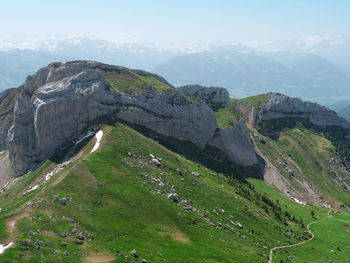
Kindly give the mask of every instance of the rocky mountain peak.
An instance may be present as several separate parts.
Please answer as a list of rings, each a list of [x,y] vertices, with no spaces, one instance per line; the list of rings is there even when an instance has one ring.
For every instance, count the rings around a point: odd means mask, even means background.
[[[276,93],[269,93],[267,96],[267,102],[262,106],[261,111],[258,115],[256,122],[257,123],[267,120],[290,117],[296,117],[303,118],[318,126],[324,127],[331,126],[339,126],[350,130],[350,123],[343,118],[339,116],[332,110],[324,106],[320,105],[316,103],[305,101],[301,99],[297,98],[293,98],[282,94]]]
[[[221,131],[217,126],[215,114],[212,108],[225,107],[229,104],[228,92],[222,88],[210,88],[191,86],[175,89],[162,78],[154,74],[139,70],[133,70],[118,66],[113,66],[91,61],[73,61],[65,64],[59,63],[53,63],[27,78],[24,86],[15,103],[13,124],[8,134],[8,148],[12,171],[14,175],[18,176],[36,168],[39,164],[51,156],[61,146],[73,141],[99,117],[106,116],[129,123],[163,136],[183,142],[189,142],[202,151],[208,148],[221,152],[225,160],[244,167],[257,166],[258,161],[248,131],[239,123],[234,131]]]

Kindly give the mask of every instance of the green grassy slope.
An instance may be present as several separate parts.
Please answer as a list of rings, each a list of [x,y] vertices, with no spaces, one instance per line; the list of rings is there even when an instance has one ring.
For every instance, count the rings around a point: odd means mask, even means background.
[[[230,99],[230,107],[226,108],[220,108],[215,111],[218,127],[225,129],[231,129],[235,126],[231,123],[239,120],[239,116],[234,110],[234,104],[236,100],[234,99]]]
[[[254,96],[246,97],[248,98],[244,98],[241,100],[249,102],[254,108],[258,109],[258,110],[262,108],[262,106],[268,102],[268,100],[269,94],[267,93],[268,94],[263,94]]]
[[[49,161],[34,173],[19,180],[14,187],[1,196],[8,194],[7,198],[1,198],[0,205],[4,211],[0,216],[1,229],[6,229],[0,233],[2,241],[15,241],[18,246],[8,249],[0,258],[1,262],[69,262],[100,262],[99,257],[116,262],[134,261],[139,263],[143,258],[151,262],[255,262],[267,262],[269,249],[280,244],[292,244],[308,238],[304,233],[304,225],[313,220],[309,212],[313,210],[320,214],[326,214],[326,209],[300,206],[261,181],[239,182],[234,179],[215,172],[188,160],[172,152],[128,127],[118,124],[114,127],[105,125],[101,149],[94,153],[88,154],[96,139],[91,140],[81,152],[83,156],[58,173],[38,189],[24,195],[21,194],[33,186],[53,168],[54,164]],[[81,232],[85,235],[84,245],[75,245],[76,237]],[[176,203],[166,197],[175,191],[180,201]],[[162,159],[160,166],[155,165],[151,160],[150,154]],[[130,252],[133,248],[137,250],[138,259],[131,259]],[[20,241],[31,240],[32,246],[20,246]],[[68,199],[67,204],[63,206],[58,200],[64,197]],[[71,234],[63,238],[61,234],[67,231]],[[90,233],[93,237],[92,243],[88,241]],[[30,236],[30,231],[36,232],[36,236]],[[25,205],[30,199],[32,207]],[[71,233],[76,226],[77,233]],[[62,246],[62,242],[67,243],[67,247]],[[67,250],[68,256],[64,255]]]
[[[281,125],[281,121],[277,120],[263,123],[259,129],[264,133],[268,130],[267,134],[276,133],[271,138],[259,134],[264,138],[263,143],[259,142],[257,144],[262,151],[290,182],[298,189],[298,184],[296,179],[305,179],[319,191],[321,197],[328,203],[332,204],[333,207],[337,207],[342,204],[350,204],[350,195],[343,182],[347,183],[347,178],[339,179],[336,173],[339,174],[337,165],[333,165],[329,160],[332,159],[337,160],[338,165],[342,163],[342,159],[336,146],[325,134],[325,132],[312,128],[306,121],[292,119],[283,121],[286,123],[296,123],[296,125],[290,125],[286,124],[284,128]],[[293,176],[290,176],[285,168],[285,162],[295,172]]]
[[[147,85],[151,85],[156,88],[157,91],[161,93],[167,90],[172,89],[171,87],[163,83],[152,76],[151,75],[145,76],[140,75],[126,68],[122,68],[118,71],[104,71],[102,72],[105,78],[110,84],[112,90],[128,94],[132,94],[138,91],[141,91],[143,86]]]

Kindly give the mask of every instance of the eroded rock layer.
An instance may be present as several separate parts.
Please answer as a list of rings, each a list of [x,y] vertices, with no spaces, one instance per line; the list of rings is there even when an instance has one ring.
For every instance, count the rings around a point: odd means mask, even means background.
[[[8,138],[9,157],[13,174],[19,176],[35,168],[42,162],[52,155],[58,147],[74,139],[98,117],[108,115],[114,116],[126,122],[139,125],[165,136],[172,137],[178,140],[192,143],[201,149],[209,145],[224,153],[232,163],[245,167],[257,166],[258,160],[248,133],[243,123],[237,123],[237,128],[232,130],[220,130],[217,125],[215,114],[211,107],[226,107],[229,103],[228,92],[221,88],[201,88],[195,92],[192,86],[175,89],[159,76],[142,71],[130,70],[122,67],[112,66],[90,61],[76,61],[63,64],[56,63],[40,70],[36,74],[29,76],[15,104],[13,125],[9,131]],[[125,85],[136,83],[130,90],[125,90]]]

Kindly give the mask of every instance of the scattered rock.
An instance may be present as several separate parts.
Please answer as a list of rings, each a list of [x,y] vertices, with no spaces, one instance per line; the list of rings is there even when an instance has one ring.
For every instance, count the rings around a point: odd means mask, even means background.
[[[134,155],[130,152],[128,152],[128,156],[131,157]]]
[[[137,251],[135,249],[131,251],[130,254],[132,257],[137,258],[138,258]]]
[[[83,245],[84,241],[82,240],[76,239],[75,242],[75,244],[79,245]]]
[[[37,233],[32,231],[33,230],[29,231],[28,235],[29,233],[29,236],[33,237],[37,236]]]
[[[88,241],[91,242],[92,242],[93,238],[93,235],[90,233],[88,233],[87,237],[88,235]]]
[[[172,193],[167,196],[168,198],[169,199],[176,203],[178,202],[178,195],[176,193]]]
[[[58,201],[63,205],[66,205],[67,203],[67,199],[68,198],[64,197]]]
[[[194,171],[192,172],[191,173],[191,174],[197,177],[200,177],[200,174]]]
[[[28,247],[32,246],[32,241],[30,239],[26,239],[26,240],[20,242],[20,246],[23,246]]]
[[[241,229],[243,229],[242,223],[241,225],[239,222],[237,222],[235,224],[235,222],[231,220],[230,223],[235,226]]]
[[[70,223],[76,223],[76,220],[75,220],[71,218],[67,218],[67,221]]]
[[[77,235],[76,238],[80,240],[84,240],[84,236],[81,234]]]
[[[162,165],[161,164],[159,160],[155,158],[153,158],[152,161],[152,163],[158,166]]]
[[[69,231],[66,231],[62,233],[59,235],[63,238],[65,238],[69,236]]]

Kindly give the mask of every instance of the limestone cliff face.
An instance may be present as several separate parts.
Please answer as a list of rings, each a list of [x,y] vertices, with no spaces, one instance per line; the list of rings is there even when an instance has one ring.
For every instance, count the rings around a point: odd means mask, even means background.
[[[248,125],[254,126],[262,122],[274,119],[294,117],[303,118],[320,127],[337,126],[342,127],[346,129],[350,129],[350,123],[340,116],[338,116],[335,112],[324,106],[314,103],[302,100],[298,98],[292,98],[282,94],[274,93],[267,94],[266,102],[258,109],[254,108],[248,101],[235,101],[234,110],[247,121]]]
[[[233,161],[233,163],[239,164],[244,167],[251,167],[257,165],[258,159],[255,151],[253,150],[254,146],[251,139],[248,131],[245,125],[245,121],[243,119],[238,122],[234,123],[234,129],[227,130],[223,129],[218,129],[214,137],[212,137],[208,144],[209,145],[221,150],[221,152],[225,153],[228,158]]]
[[[114,116],[128,123],[139,125],[162,135],[174,138],[181,141],[192,143],[201,149],[211,146],[222,152],[232,163],[246,167],[257,165],[257,158],[248,133],[243,123],[237,123],[237,129],[231,130],[220,130],[217,126],[215,114],[210,107],[225,106],[229,101],[228,92],[220,88],[201,88],[194,93],[192,88],[175,89],[171,87],[165,91],[161,92],[151,85],[144,85],[131,94],[113,89],[103,73],[104,71],[120,73],[125,68],[87,61],[77,61],[64,64],[54,64],[40,70],[34,76],[29,76],[15,104],[13,125],[8,134],[8,143],[9,155],[13,174],[18,176],[36,168],[39,164],[51,156],[58,147],[74,139],[98,117],[108,115]],[[128,77],[133,78],[135,73],[144,77],[152,77],[164,84],[168,84],[165,80],[156,75],[142,71],[127,70],[133,73]]]
[[[193,143],[200,148],[203,149],[213,135],[217,127],[215,113],[204,103],[193,103],[180,94],[177,90],[170,90],[164,94],[160,94],[153,90],[149,90],[138,94],[131,98],[123,96],[116,96],[117,103],[123,107],[115,114],[118,118],[133,124],[140,125],[163,135],[176,138],[181,141],[188,141]]]
[[[8,131],[11,126],[13,122],[13,114],[16,98],[22,89],[24,87],[22,86],[16,89],[14,88],[8,89],[0,93],[0,151],[3,151],[7,149],[7,144],[8,140],[7,139]]]
[[[65,78],[60,81],[50,82],[33,90],[31,83],[26,83],[26,89],[30,89],[33,93],[25,93],[21,94],[15,105],[14,116],[14,124],[10,130],[8,140],[9,150],[9,154],[12,170],[15,175],[20,175],[34,168],[44,160],[51,156],[57,147],[65,143],[79,133],[91,122],[99,116],[106,115],[112,112],[114,108],[109,105],[113,102],[113,95],[107,88],[107,84],[100,73],[96,71],[82,71],[81,73]]]
[[[350,130],[350,123],[343,118],[339,116],[333,111],[326,107],[318,104],[301,100],[297,98],[293,98],[280,94],[272,93],[268,95],[268,100],[266,104],[262,106],[261,111],[256,118],[256,124],[266,120],[289,117],[296,117],[303,118],[308,120],[312,123],[319,126],[323,127],[332,126],[339,126]]]
[[[199,85],[188,85],[179,88],[180,92],[186,96],[187,96],[193,99],[199,99],[204,101],[210,107],[214,110],[218,109],[219,108],[225,108],[230,106],[230,103],[229,94],[227,90],[223,88],[217,87],[211,87],[207,88]]]
[[[113,116],[128,123],[144,127],[158,134],[194,144],[201,149],[214,148],[225,156],[225,160],[244,167],[258,167],[258,158],[246,127],[244,120],[233,123],[234,128],[226,130],[218,128],[214,111],[219,108],[230,107],[229,93],[223,88],[207,88],[196,85],[174,88],[161,77],[144,71],[132,70],[117,66],[113,66],[91,61],[74,61],[63,64],[56,63],[39,70],[36,74],[28,77],[24,85],[17,89],[0,94],[0,106],[2,114],[8,108],[5,115],[0,116],[4,121],[0,123],[0,146],[2,150],[8,147],[13,175],[19,176],[35,168],[54,153],[57,148],[73,140],[78,136],[97,118],[101,116]],[[243,101],[235,101],[234,110],[247,119],[249,125],[253,126],[263,121],[277,118],[292,117],[299,117],[307,119],[316,125],[323,126],[330,126],[335,125],[350,129],[350,124],[327,108],[314,103],[307,102],[279,94],[269,94],[266,101],[260,109],[256,109],[247,102]],[[120,87],[124,80],[116,79],[114,84],[105,76],[106,71],[120,77],[123,72],[131,73],[127,76],[128,81],[135,80],[136,76],[140,76],[133,92],[126,92],[123,88],[119,90],[112,86]],[[151,84],[142,84],[144,79],[151,78],[167,86],[166,90],[159,90]],[[7,138],[6,133],[12,123]],[[13,115],[9,113],[14,108]]]

